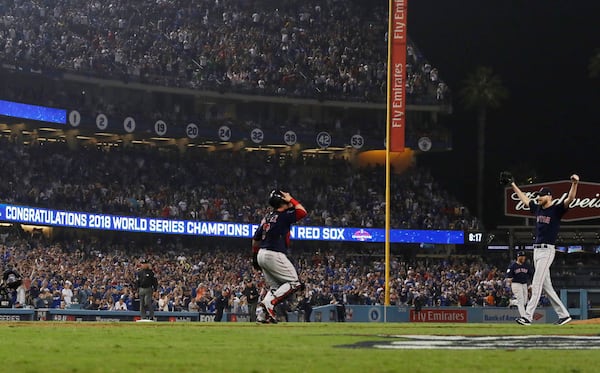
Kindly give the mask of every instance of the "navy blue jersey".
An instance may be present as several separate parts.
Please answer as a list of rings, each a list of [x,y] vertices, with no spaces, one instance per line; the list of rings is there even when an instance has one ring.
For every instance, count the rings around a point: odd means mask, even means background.
[[[532,214],[536,215],[535,243],[555,244],[558,234],[560,226],[560,220],[567,210],[563,202],[546,208],[544,208],[530,200],[529,207]]]
[[[512,282],[526,284],[530,283],[533,278],[534,271],[533,267],[526,262],[522,264],[518,263],[517,261],[512,262],[507,271],[506,277],[512,279]]]
[[[254,241],[260,241],[259,247],[281,252],[286,253],[289,246],[290,237],[289,239],[291,225],[298,220],[297,212],[293,207],[284,211],[272,211],[262,220],[261,224],[257,229],[253,237]]]

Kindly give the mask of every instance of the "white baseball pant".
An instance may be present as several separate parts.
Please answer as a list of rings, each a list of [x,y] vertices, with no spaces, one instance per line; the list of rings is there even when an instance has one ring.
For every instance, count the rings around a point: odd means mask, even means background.
[[[298,275],[296,269],[288,258],[287,255],[281,252],[265,249],[260,249],[257,256],[257,261],[263,272],[267,283],[273,292],[273,296],[276,298],[281,298],[286,296],[291,291],[295,290],[300,284]]]
[[[519,314],[521,317],[525,317],[526,312],[525,309],[525,305],[527,304],[528,294],[528,284],[512,282],[511,287],[512,292],[515,298]]]
[[[533,322],[533,316],[541,295],[542,289],[545,292],[559,318],[570,317],[568,311],[561,301],[554,289],[551,281],[550,268],[555,256],[555,245],[545,244],[539,246],[534,244],[534,261],[535,271],[532,283],[532,293],[526,308],[525,318]]]

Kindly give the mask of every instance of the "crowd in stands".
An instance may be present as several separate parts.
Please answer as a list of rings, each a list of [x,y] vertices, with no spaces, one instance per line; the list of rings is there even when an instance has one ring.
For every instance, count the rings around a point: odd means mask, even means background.
[[[310,225],[369,226],[382,227],[384,216],[384,169],[378,166],[357,169],[346,160],[294,157],[260,152],[198,152],[128,146],[103,148],[95,146],[72,149],[65,143],[34,143],[26,145],[2,136],[0,143],[0,174],[4,181],[0,187],[3,202],[56,209],[165,218],[219,221],[258,222],[266,212],[266,197],[271,188],[290,188],[309,210],[309,215],[302,223]],[[161,282],[161,309],[213,311],[215,293],[226,287],[231,290],[230,306],[232,311],[244,312],[244,301],[240,296],[244,279],[249,277],[263,287],[261,274],[251,269],[247,250],[238,246],[191,247],[180,244],[113,244],[90,234],[78,239],[48,242],[41,237],[27,238],[3,235],[2,260],[15,266],[26,279],[14,298],[17,306],[61,308],[75,302],[80,308],[99,309],[132,309],[136,298],[133,277],[141,256],[150,261]],[[506,304],[508,297],[501,272],[478,260],[429,263],[395,260],[392,264],[391,302],[399,306],[432,306]],[[383,261],[368,254],[356,255],[334,251],[300,251],[294,256],[300,275],[308,288],[303,296],[314,305],[341,302],[347,304],[382,304],[384,294]],[[393,175],[393,226],[398,228],[433,229],[464,228],[478,221],[441,189],[426,170],[415,167],[400,175]]]
[[[213,312],[215,293],[230,289],[228,311],[244,313],[247,305],[241,293],[244,288],[244,280],[250,279],[262,290],[265,285],[261,273],[252,269],[249,249],[234,245],[223,247],[206,247],[200,240],[199,247],[191,248],[176,242],[157,242],[133,245],[109,243],[89,235],[85,238],[49,242],[42,237],[19,237],[11,233],[2,237],[1,255],[3,263],[13,265],[24,277],[24,282],[15,295],[15,307],[50,308],[80,308],[106,310],[135,309],[135,274],[139,267],[140,257],[149,260],[159,281],[159,310]],[[460,306],[469,307],[494,306],[509,306],[510,286],[504,281],[505,266],[509,263],[490,264],[479,257],[448,259],[406,259],[400,255],[394,255],[391,261],[390,284],[390,305],[402,307]],[[351,254],[348,250],[311,251],[298,248],[291,253],[301,279],[306,285],[305,291],[297,296],[297,300],[308,299],[312,306],[340,303],[351,305],[375,305],[384,303],[384,261],[380,256]],[[295,310],[297,302],[290,302],[287,310]]]
[[[346,160],[293,157],[255,152],[186,152],[148,147],[83,147],[71,149],[64,143],[37,143],[26,145],[2,137],[0,141],[0,192],[2,202],[69,210],[177,219],[248,222],[255,223],[265,214],[266,196],[271,188],[288,186],[310,211],[303,223],[308,225],[383,226],[383,170],[379,167],[355,168]],[[230,289],[230,311],[244,313],[243,280],[248,277],[263,288],[262,275],[252,270],[247,243],[232,244],[224,240],[218,246],[200,240],[194,245],[177,242],[131,242],[117,244],[88,232],[77,238],[49,241],[37,234],[34,238],[0,233],[0,253],[3,264],[12,264],[26,279],[15,295],[15,306],[46,308],[74,307],[93,309],[135,309],[134,277],[140,258],[149,259],[160,281],[160,310],[213,312],[215,292]],[[391,262],[390,298],[392,305],[413,307],[444,306],[508,306],[510,291],[503,279],[509,259],[497,263],[480,257],[447,259],[408,259],[398,255]],[[302,280],[308,287],[302,296],[314,306],[339,302],[346,304],[382,304],[385,286],[383,259],[366,250],[358,255],[345,250],[305,250],[300,246],[292,254]],[[393,174],[392,189],[393,202],[392,227],[432,229],[463,228],[478,222],[438,186],[426,170],[416,167],[400,175]]]
[[[223,1],[219,0],[138,0],[83,3],[71,0],[17,1],[0,2],[0,63],[46,73],[65,72],[165,86],[254,94],[356,101],[382,102],[386,97],[387,51],[387,2],[376,4],[362,0]],[[383,167],[358,168],[341,159],[297,157],[261,152],[215,152],[134,147],[81,147],[75,151],[64,143],[33,143],[28,145],[0,137],[0,202],[86,212],[177,219],[256,223],[265,215],[267,193],[274,188],[289,189],[308,209],[309,215],[300,224],[357,227],[384,227],[385,171]],[[151,262],[160,284],[158,307],[163,310],[212,312],[217,292],[230,288],[229,308],[234,312],[244,312],[243,283],[249,277],[263,289],[262,275],[252,269],[247,248],[235,246],[193,247],[179,243],[114,244],[87,234],[78,239],[53,240],[0,234],[1,264],[15,266],[25,280],[14,296],[14,306],[40,308],[135,309],[136,290],[133,279],[141,257]],[[391,305],[415,307],[442,306],[509,306],[510,288],[503,279],[507,262],[493,263],[477,258],[407,260],[397,255],[391,262]],[[332,250],[313,251],[300,249],[291,254],[307,290],[301,295],[314,306],[334,303],[357,304],[382,304],[385,286],[383,258]],[[440,186],[425,168],[416,167],[392,176],[391,228],[413,229],[478,229],[480,221]],[[447,103],[449,92],[439,73],[410,39],[407,48],[407,103],[426,104]],[[38,103],[53,95],[56,102],[72,103],[78,98],[16,85],[0,97]],[[99,102],[92,103],[96,110],[105,109]]]
[[[11,1],[0,3],[0,62],[23,69],[64,72],[161,85],[227,92],[233,91],[256,94],[358,101],[384,101],[386,96],[387,56],[387,2],[372,3],[361,0],[299,0],[277,1],[137,0],[83,3],[67,0],[48,0],[39,2]],[[410,39],[407,45],[406,87],[408,103],[434,104],[447,101],[449,93],[437,69],[426,60]]]
[[[381,166],[356,167],[344,159],[316,158],[259,152],[208,152],[204,150],[180,152],[176,149],[161,149],[153,147],[108,147],[88,146],[73,150],[65,143],[35,143],[27,145],[2,137],[0,141],[0,176],[4,182],[0,185],[1,200],[7,203],[72,211],[174,219],[255,223],[263,217],[267,207],[265,199],[271,189],[289,190],[307,206],[309,214],[303,221],[304,225],[355,227],[385,227],[385,168]],[[390,227],[404,229],[477,229],[480,223],[467,209],[438,185],[427,170],[419,167],[413,167],[400,175],[392,174]]]

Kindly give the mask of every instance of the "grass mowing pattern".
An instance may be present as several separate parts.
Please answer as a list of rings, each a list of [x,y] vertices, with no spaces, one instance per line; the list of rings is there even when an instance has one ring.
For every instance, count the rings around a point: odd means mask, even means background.
[[[275,325],[257,325],[249,323],[122,323],[66,322],[18,322],[14,323],[0,323],[0,365],[4,372],[263,372],[509,372],[600,372],[600,352],[596,350],[475,350],[399,350],[349,349],[337,347],[363,341],[387,340],[384,335],[420,334],[443,335],[600,335],[600,327],[596,325],[573,325],[557,326],[544,324],[527,327],[509,324],[481,324],[337,323],[282,323]]]

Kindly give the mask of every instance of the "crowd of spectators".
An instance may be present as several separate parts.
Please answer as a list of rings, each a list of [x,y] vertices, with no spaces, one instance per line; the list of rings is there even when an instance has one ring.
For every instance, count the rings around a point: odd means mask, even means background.
[[[2,236],[1,254],[3,263],[10,263],[24,276],[24,282],[15,295],[15,307],[50,308],[79,308],[108,310],[135,309],[136,290],[134,278],[141,258],[149,261],[159,281],[160,310],[213,312],[216,293],[228,290],[230,295],[228,308],[230,312],[244,313],[247,305],[241,293],[244,288],[244,280],[252,280],[260,290],[265,286],[261,273],[254,270],[251,265],[249,250],[234,244],[223,247],[206,247],[200,242],[200,246],[191,248],[176,241],[169,242],[137,243],[133,245],[109,243],[89,235],[84,238],[50,242],[42,238],[20,237],[11,234]],[[504,281],[505,263],[492,264],[477,257],[447,259],[409,259],[394,254],[391,261],[390,284],[390,301],[393,306],[403,307],[462,306],[466,307],[509,306],[510,286]],[[297,300],[308,299],[312,306],[340,303],[351,305],[369,305],[384,304],[384,259],[371,253],[352,254],[348,251],[331,249],[314,251],[298,248],[293,251],[292,256],[301,279],[306,285],[304,293],[298,295]],[[297,302],[290,302],[287,310],[296,310]]]
[[[310,210],[304,223],[311,225],[368,226],[382,227],[384,215],[384,169],[378,166],[359,168],[342,159],[293,157],[262,152],[187,152],[149,147],[81,147],[73,150],[65,143],[35,143],[27,145],[2,137],[0,141],[0,174],[4,181],[0,187],[3,202],[68,210],[181,219],[248,222],[256,223],[265,213],[265,197],[271,188],[293,186],[293,191]],[[133,279],[139,258],[149,259],[161,281],[160,309],[213,311],[215,293],[230,288],[230,307],[233,312],[244,312],[244,299],[240,298],[244,278],[251,278],[263,287],[260,273],[252,272],[244,246],[191,247],[180,244],[114,244],[91,235],[49,243],[41,237],[22,238],[3,235],[2,257],[3,263],[12,263],[26,278],[15,299],[17,305],[32,307],[69,307],[71,302],[88,309],[133,309],[136,297]],[[483,305],[485,296],[495,294],[493,303],[502,305],[509,299],[499,275],[480,260],[431,263],[394,260],[392,264],[391,302],[399,306]],[[300,251],[295,256],[301,278],[308,285],[304,298],[314,305],[338,302],[349,304],[381,304],[384,292],[383,261],[369,254],[355,255],[334,251]],[[478,221],[442,190],[426,170],[416,167],[400,175],[393,174],[393,226],[399,228],[460,229]]]
[[[23,144],[3,137],[0,141],[0,176],[4,182],[0,185],[1,200],[8,203],[73,211],[173,219],[254,223],[259,222],[266,212],[266,197],[271,189],[288,189],[307,206],[309,213],[302,224],[320,226],[367,227],[383,228],[385,224],[385,170],[384,166],[358,167],[343,159],[318,158],[256,152],[210,152],[203,150],[181,152],[176,149],[131,146],[111,147],[88,146],[73,150],[64,142]],[[477,229],[480,223],[464,206],[438,185],[427,169],[413,167],[400,175],[391,174],[391,228],[408,229]]]
[[[82,147],[72,150],[64,143],[35,143],[27,146],[2,137],[0,141],[0,193],[3,202],[68,210],[176,219],[248,222],[255,223],[265,214],[265,197],[271,188],[293,185],[293,192],[308,208],[310,214],[303,223],[310,225],[383,226],[384,174],[380,167],[355,168],[345,160],[293,157],[262,152],[187,152],[149,147]],[[199,239],[194,245],[179,242],[143,241],[117,244],[87,232],[78,238],[49,241],[37,234],[34,238],[0,233],[2,262],[13,264],[26,279],[15,295],[16,306],[61,308],[75,302],[77,307],[93,309],[134,309],[136,296],[133,279],[140,257],[149,260],[160,280],[160,309],[213,312],[215,292],[230,289],[230,311],[244,313],[243,280],[249,278],[263,287],[261,274],[252,270],[245,244],[231,243],[224,239],[215,245]],[[508,306],[510,295],[503,275],[509,259],[497,262],[479,257],[446,259],[416,259],[396,255],[391,262],[390,298],[392,305],[413,307],[444,306]],[[384,261],[367,249],[359,253],[336,249],[308,250],[300,246],[292,254],[302,281],[308,285],[303,297],[314,306],[339,302],[346,304],[382,304],[384,294]],[[392,228],[440,229],[473,227],[478,221],[441,189],[426,170],[416,167],[400,175],[392,174]]]
[[[0,63],[43,72],[65,72],[160,85],[226,92],[342,100],[381,102],[386,97],[387,51],[387,3],[376,4],[360,0],[219,1],[193,0],[138,0],[83,3],[71,0],[48,0],[33,2],[16,0],[0,3]],[[271,188],[290,188],[310,211],[301,224],[333,226],[384,227],[385,176],[383,167],[356,168],[345,160],[297,157],[263,152],[209,152],[133,147],[101,148],[93,146],[73,150],[63,143],[34,143],[27,146],[2,136],[0,140],[0,194],[2,202],[77,211],[162,218],[256,223],[266,212],[265,197]],[[13,264],[25,280],[15,294],[14,306],[40,308],[135,309],[134,277],[140,257],[150,261],[160,281],[159,309],[212,312],[217,293],[229,288],[231,312],[244,312],[243,281],[249,278],[264,288],[260,273],[252,270],[246,250],[232,245],[217,247],[191,247],[178,243],[113,244],[87,234],[80,239],[49,241],[41,237],[30,238],[2,234],[0,247],[3,264]],[[510,290],[504,279],[505,262],[493,264],[478,257],[469,258],[408,260],[399,256],[392,259],[390,289],[392,305],[417,307],[438,306],[509,306]],[[383,304],[385,283],[383,258],[332,250],[316,251],[299,250],[292,253],[301,278],[307,287],[303,296],[314,306],[333,303],[356,304]],[[392,176],[391,227],[413,229],[479,229],[479,220],[435,182],[427,170],[417,167]],[[449,91],[437,72],[410,39],[407,46],[406,90],[408,103],[447,103]],[[27,87],[27,98],[42,94]]]
[[[384,101],[386,96],[387,54],[387,2],[368,2],[361,0],[218,1],[194,0],[121,0],[82,3],[70,0],[50,0],[31,2],[16,0],[0,3],[0,62],[20,68],[51,73],[57,71],[153,84],[206,90],[231,91],[280,96],[362,101]],[[427,61],[410,39],[407,45],[406,87],[407,102],[430,104],[447,102],[449,93],[436,68]]]

